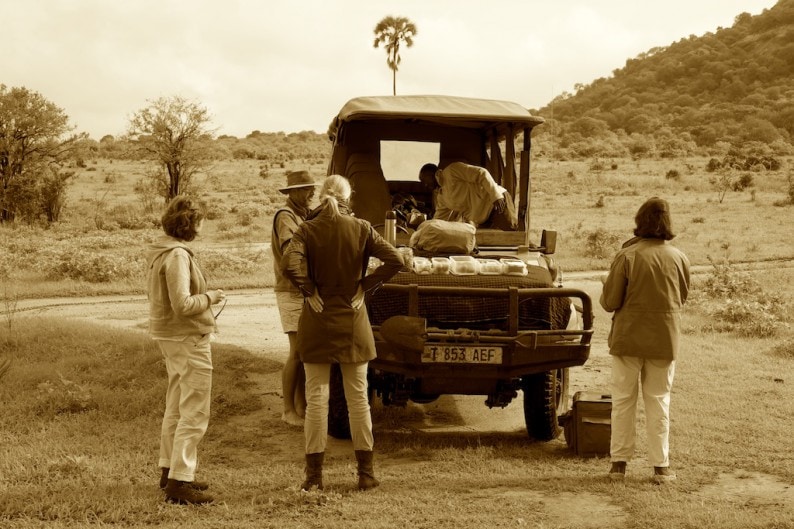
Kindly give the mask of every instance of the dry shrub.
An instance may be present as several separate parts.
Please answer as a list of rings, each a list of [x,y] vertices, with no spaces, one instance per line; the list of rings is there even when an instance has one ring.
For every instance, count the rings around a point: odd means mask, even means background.
[[[721,332],[731,332],[743,337],[765,337],[774,336],[786,323],[787,301],[779,295],[765,292],[761,285],[748,274],[737,271],[727,258],[718,262],[709,257],[713,270],[698,290],[698,295],[695,299],[695,303],[703,308],[708,316],[714,319],[710,329]]]
[[[620,237],[600,227],[586,235],[585,250],[585,256],[602,259],[613,255],[616,251]]]

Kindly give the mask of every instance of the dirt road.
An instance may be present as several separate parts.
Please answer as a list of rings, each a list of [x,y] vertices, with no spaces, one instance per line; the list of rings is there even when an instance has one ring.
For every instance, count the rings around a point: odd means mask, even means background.
[[[526,438],[521,395],[504,409],[487,409],[482,396],[443,396],[433,403],[422,405],[410,403],[405,409],[385,408],[377,404],[372,408],[375,431],[397,430],[401,433],[419,432],[423,435],[460,436],[478,436],[482,434],[496,434],[500,437]],[[236,345],[264,358],[281,363],[286,359],[287,339],[281,331],[274,293],[269,288],[227,292],[229,300],[219,319],[220,332],[218,342]],[[26,316],[39,314],[87,321],[146,332],[148,305],[144,296],[105,296],[101,297],[24,300],[17,304],[15,316],[22,321]],[[267,435],[273,448],[267,457],[300,467],[303,430],[285,424],[280,419],[282,404],[280,373],[275,372],[256,379],[264,409],[253,417],[241,417],[235,427],[254,429]],[[610,495],[564,493],[553,496],[526,490],[527,500],[542,502],[551,522],[586,528],[619,527],[628,520],[627,512],[612,503]],[[609,359],[606,342],[606,330],[609,317],[597,304],[601,286],[596,273],[566,274],[566,286],[584,290],[593,298],[597,330],[587,365],[570,369],[571,381],[570,395],[580,390],[600,391],[608,389]],[[743,502],[770,502],[794,510],[794,490],[772,476],[739,471],[720,475],[717,482],[699,493],[706,499],[730,497]],[[326,452],[329,458],[345,460],[350,457],[350,442],[330,438]],[[378,463],[383,467],[392,467],[398,472],[407,472],[405,459],[382,454]],[[562,437],[548,444],[550,449],[565,444]],[[262,457],[243,451],[235,457]]]
[[[227,292],[228,302],[218,319],[219,328],[218,343],[228,343],[244,348],[253,354],[281,363],[285,361],[288,343],[281,329],[273,290],[268,288]],[[411,405],[410,413],[406,413],[406,428],[425,431],[464,432],[524,432],[524,423],[521,396],[504,409],[487,409],[482,396],[444,396],[433,403],[422,405]],[[20,301],[17,307],[21,315],[43,315],[70,318],[141,331],[146,331],[148,306],[144,296],[101,296],[80,298],[56,298]],[[577,390],[600,390],[608,387],[608,357],[604,335],[599,334],[595,337],[590,359],[586,365],[571,369],[571,395]],[[591,279],[574,277],[567,280],[566,286],[583,289],[596,299],[600,291],[600,282]],[[269,386],[262,389],[266,394],[280,394],[281,384],[276,376],[262,382]],[[597,313],[595,318],[606,318],[604,313]]]

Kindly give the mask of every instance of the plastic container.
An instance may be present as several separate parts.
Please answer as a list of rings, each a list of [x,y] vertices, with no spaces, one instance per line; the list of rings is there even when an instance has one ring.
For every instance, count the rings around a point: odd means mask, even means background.
[[[480,275],[502,275],[504,267],[502,263],[495,259],[478,259],[477,262]]]
[[[512,258],[503,258],[499,260],[503,266],[503,274],[506,275],[520,276],[524,276],[528,274],[526,263],[520,259]]]
[[[413,269],[414,273],[421,275],[428,275],[432,273],[432,264],[431,260],[425,257],[413,257]]]
[[[397,248],[398,253],[400,256],[406,269],[413,269],[413,248],[405,246],[402,246]]]
[[[432,272],[435,274],[449,274],[450,270],[450,259],[446,257],[432,257]]]
[[[382,261],[379,259],[375,257],[369,257],[367,268],[366,275],[370,275],[374,270],[382,265]]]
[[[466,256],[454,255],[449,257],[450,263],[450,272],[455,275],[476,275],[478,272],[477,260],[471,256]]]

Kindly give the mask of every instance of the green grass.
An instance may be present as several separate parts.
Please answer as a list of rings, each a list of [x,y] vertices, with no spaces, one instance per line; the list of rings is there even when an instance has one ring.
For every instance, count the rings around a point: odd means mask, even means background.
[[[399,419],[418,410],[374,407],[378,471],[383,486],[365,494],[354,491],[354,465],[347,442],[336,441],[326,464],[325,493],[299,493],[302,472],[302,432],[288,429],[264,403],[277,388],[260,386],[264,376],[275,381],[280,367],[233,346],[215,345],[212,415],[208,434],[200,448],[201,477],[212,481],[217,503],[206,507],[182,507],[165,504],[156,486],[158,437],[166,379],[159,350],[144,334],[61,320],[21,317],[0,328],[0,358],[12,358],[12,365],[0,381],[0,527],[81,527],[114,524],[131,527],[372,527],[459,528],[584,526],[601,516],[629,527],[728,529],[791,527],[793,504],[782,497],[769,497],[766,502],[707,492],[726,473],[760,473],[794,487],[790,403],[794,401],[794,332],[783,324],[772,338],[747,338],[734,333],[712,333],[704,307],[695,303],[685,314],[682,354],[678,363],[672,403],[671,458],[680,480],[663,488],[650,483],[644,462],[644,429],[638,425],[639,460],[630,465],[626,484],[616,486],[605,479],[607,460],[574,458],[561,438],[549,443],[530,443],[523,433],[445,433],[404,430]],[[764,288],[777,288],[788,300],[794,292],[794,271],[786,268],[771,279],[759,278]],[[792,317],[790,305],[784,312],[787,323]],[[605,332],[606,322],[601,320],[597,332]]]

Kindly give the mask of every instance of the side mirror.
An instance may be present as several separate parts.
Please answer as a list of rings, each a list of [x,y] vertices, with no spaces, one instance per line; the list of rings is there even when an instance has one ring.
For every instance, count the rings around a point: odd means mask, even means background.
[[[554,254],[556,250],[557,231],[551,231],[543,230],[541,235],[540,246],[539,250],[545,254]]]

